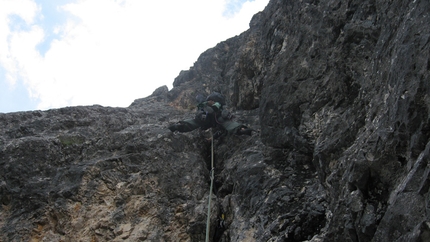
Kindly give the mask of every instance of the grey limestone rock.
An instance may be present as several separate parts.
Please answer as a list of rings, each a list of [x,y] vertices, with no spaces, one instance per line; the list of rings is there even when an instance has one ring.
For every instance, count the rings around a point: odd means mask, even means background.
[[[193,67],[180,73],[173,83],[173,90],[162,86],[149,97],[138,99],[127,108],[111,108],[98,106],[70,107],[53,110],[0,114],[0,241],[204,241],[210,180],[211,143],[207,141],[210,133],[198,130],[188,133],[173,133],[166,129],[168,125],[193,116],[196,94],[222,93],[236,120],[255,130],[252,136],[226,136],[214,142],[215,184],[212,194],[211,223],[211,241],[418,241],[427,241],[430,237],[429,187],[430,89],[430,2],[423,0],[363,0],[309,0],[295,1],[271,0],[265,10],[253,16],[248,31],[220,43],[201,54]],[[218,217],[223,215],[224,227],[220,227]]]

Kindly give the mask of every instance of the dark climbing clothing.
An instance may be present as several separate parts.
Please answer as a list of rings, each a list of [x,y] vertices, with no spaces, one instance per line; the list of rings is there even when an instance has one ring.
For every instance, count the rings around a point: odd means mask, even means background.
[[[198,111],[194,119],[189,119],[181,121],[168,127],[172,132],[178,131],[181,132],[189,132],[199,128],[206,130],[210,128],[219,128],[226,132],[229,135],[235,134],[242,135],[252,135],[252,130],[241,124],[232,120],[231,121],[232,115],[226,110],[222,110],[222,105],[217,102],[211,102],[210,95],[206,102],[200,103],[197,107]],[[221,130],[217,130],[214,135],[214,138],[224,135]]]

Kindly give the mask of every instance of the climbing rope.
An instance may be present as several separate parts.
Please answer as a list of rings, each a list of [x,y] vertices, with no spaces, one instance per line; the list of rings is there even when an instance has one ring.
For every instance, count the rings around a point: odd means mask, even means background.
[[[207,217],[206,234],[206,242],[209,242],[210,223],[211,205],[211,196],[213,188],[214,174],[214,146],[212,130],[210,131],[211,141],[211,171],[210,177],[211,175],[211,181],[209,194],[208,209]]]

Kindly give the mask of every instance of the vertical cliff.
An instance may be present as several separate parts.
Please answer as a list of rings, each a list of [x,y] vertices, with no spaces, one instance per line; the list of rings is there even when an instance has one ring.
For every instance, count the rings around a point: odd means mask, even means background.
[[[261,143],[285,155],[280,157],[269,154],[270,159],[277,158],[276,164],[287,166],[298,162],[304,164],[310,160],[324,189],[327,203],[325,225],[321,237],[329,241],[409,241],[423,239],[428,233],[428,190],[429,94],[429,2],[423,1],[271,1],[264,11],[254,16],[250,30],[236,38],[228,40],[205,52],[191,70],[183,73],[175,81],[177,90],[186,90],[189,85],[205,88],[211,87],[229,95],[232,107],[246,110],[258,108],[261,127]],[[292,238],[291,233],[284,229],[286,240],[300,240],[304,238]],[[267,231],[270,226],[264,226],[260,231]],[[210,81],[205,81],[205,75],[209,73]],[[282,221],[275,225],[283,229]],[[209,72],[200,71],[204,65]],[[284,204],[286,211],[290,209],[288,205]]]
[[[174,81],[172,90],[162,87],[149,97],[137,100],[127,108],[91,107],[72,107],[55,110],[0,114],[0,241],[204,241],[210,178],[210,152],[209,133],[197,130],[189,133],[172,133],[166,128],[169,123],[192,117],[196,94],[217,91],[227,96],[227,105],[238,120],[256,130],[251,137],[231,136],[215,141],[215,182],[211,222],[211,241],[428,241],[430,237],[429,205],[430,105],[430,3],[424,0],[406,1],[307,0],[297,1],[272,0],[264,10],[253,17],[249,30],[204,52],[190,69],[182,72]],[[217,218],[224,214],[223,228]]]

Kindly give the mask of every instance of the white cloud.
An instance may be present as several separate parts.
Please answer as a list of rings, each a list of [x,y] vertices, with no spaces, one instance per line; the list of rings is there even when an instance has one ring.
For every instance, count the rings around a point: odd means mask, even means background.
[[[24,21],[27,25],[31,25],[34,18],[37,10],[37,6],[30,0],[0,0],[0,63],[7,71],[6,80],[10,85],[14,85],[16,81],[20,66],[17,59],[14,55],[10,50],[11,46],[9,45],[10,41],[14,41],[17,40],[22,42],[22,38],[16,37],[23,34],[23,31],[17,30],[14,35],[11,35],[10,28],[18,27],[12,22],[13,17],[18,17]]]
[[[50,34],[38,24],[37,19],[41,19],[40,10],[34,2],[29,0],[0,0],[0,22],[0,29],[8,29],[8,32],[0,31],[0,63],[8,73],[10,84],[20,79],[27,85],[32,95],[40,100],[38,108],[43,109],[66,106],[98,104],[109,106],[128,106],[135,99],[150,95],[158,87],[164,85],[170,86],[180,71],[189,69],[203,51],[214,46],[221,41],[239,34],[247,29],[252,15],[261,10],[267,5],[268,0],[257,0],[244,3],[240,11],[233,16],[223,17],[225,2],[218,0],[186,0],[152,1],[130,0],[117,1],[113,0],[87,0],[62,6],[62,10],[70,14],[68,20],[55,28],[58,38],[53,40],[45,53],[41,54],[36,47]],[[8,28],[5,16],[11,13],[19,15],[30,28],[23,30],[15,30]],[[7,9],[2,8],[7,5]]]

